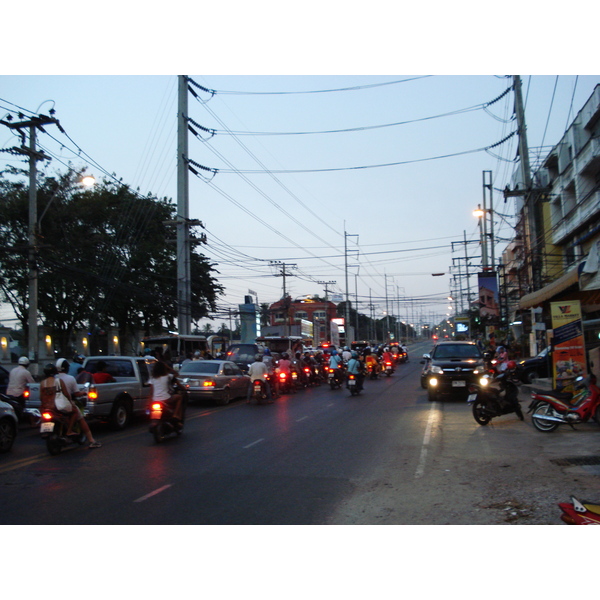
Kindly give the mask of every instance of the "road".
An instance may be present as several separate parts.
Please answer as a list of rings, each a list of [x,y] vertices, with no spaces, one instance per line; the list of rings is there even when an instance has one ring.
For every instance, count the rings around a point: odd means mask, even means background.
[[[332,391],[325,385],[280,398],[273,404],[258,407],[239,400],[225,407],[190,405],[184,435],[156,446],[142,419],[123,432],[113,432],[100,423],[93,426],[95,436],[104,443],[102,449],[73,448],[51,458],[36,431],[22,429],[11,454],[0,456],[1,524],[199,524],[280,524],[559,524],[557,504],[572,493],[600,501],[599,467],[558,463],[572,457],[597,457],[600,429],[596,423],[582,424],[574,431],[566,427],[550,434],[538,433],[528,419],[521,423],[514,415],[503,416],[485,428],[476,424],[464,400],[450,399],[431,403],[419,384],[419,355],[430,349],[424,344],[414,347],[410,362],[400,366],[392,377],[366,382],[363,394],[352,398],[345,389]]]

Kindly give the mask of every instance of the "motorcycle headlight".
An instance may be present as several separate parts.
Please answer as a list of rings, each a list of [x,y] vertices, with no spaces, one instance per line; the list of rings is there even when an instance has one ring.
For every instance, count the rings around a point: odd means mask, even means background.
[[[485,377],[482,377],[480,380],[480,384],[482,387],[486,387],[489,383],[489,378]]]

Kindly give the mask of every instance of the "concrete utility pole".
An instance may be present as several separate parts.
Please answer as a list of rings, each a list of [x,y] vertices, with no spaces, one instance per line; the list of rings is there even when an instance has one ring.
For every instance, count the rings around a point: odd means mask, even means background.
[[[29,212],[28,225],[28,262],[29,266],[28,285],[28,356],[32,364],[31,371],[34,376],[38,374],[39,337],[38,332],[38,280],[39,272],[37,262],[38,227],[37,194],[37,160],[50,160],[50,157],[37,150],[36,129],[48,124],[55,124],[63,131],[57,118],[40,115],[27,120],[15,123],[8,121],[1,121],[2,124],[12,129],[18,130],[22,138],[22,147],[12,149],[15,153],[23,154],[29,157],[29,183],[28,208]],[[29,129],[29,146],[25,146],[25,134],[20,130]]]
[[[191,254],[189,210],[188,145],[187,126],[188,102],[188,91],[187,76],[181,75],[178,78],[178,135],[177,158],[177,281],[178,329],[179,335],[189,335],[191,331],[192,302],[191,293],[191,270],[190,266]]]
[[[287,272],[286,267],[293,269],[297,268],[297,264],[289,264],[283,263],[279,261],[270,261],[270,266],[280,270],[274,276],[282,276],[283,280],[283,296],[285,316],[285,335],[289,335],[289,316],[288,312],[289,308],[286,298],[287,297],[286,280],[286,276],[293,276],[293,273]]]
[[[357,237],[358,239],[358,234],[348,234],[344,230],[345,255],[345,285],[346,289],[345,296],[345,322],[344,326],[345,336],[345,342],[347,346],[352,340],[349,339],[350,327],[350,318],[349,295],[348,270],[348,260],[347,237]]]

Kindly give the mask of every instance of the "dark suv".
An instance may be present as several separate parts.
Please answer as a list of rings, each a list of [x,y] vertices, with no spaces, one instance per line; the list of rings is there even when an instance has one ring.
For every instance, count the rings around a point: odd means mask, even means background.
[[[422,362],[425,366],[421,376],[421,383],[428,391],[428,396],[430,401],[436,400],[439,394],[446,393],[451,394],[466,393],[470,383],[477,383],[480,377],[485,371],[483,354],[474,342],[457,341],[439,342],[429,354],[425,354]]]

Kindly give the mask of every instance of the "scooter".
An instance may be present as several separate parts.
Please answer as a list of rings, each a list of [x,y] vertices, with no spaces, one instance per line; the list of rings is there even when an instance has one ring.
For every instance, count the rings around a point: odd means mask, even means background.
[[[560,516],[561,520],[567,524],[572,525],[600,525],[600,505],[589,503],[586,501],[580,501],[572,495],[570,503],[559,503],[558,505],[563,513]]]
[[[291,372],[281,372],[277,374],[279,386],[279,391],[281,394],[294,393],[296,392],[295,386],[292,380],[292,376]]]
[[[86,436],[81,430],[78,422],[73,425],[73,434],[67,436],[68,427],[71,415],[67,413],[63,413],[55,409],[44,409],[41,414],[40,432],[42,439],[45,439],[48,452],[54,456],[60,454],[63,448],[73,445],[83,445],[86,441]],[[82,409],[85,407],[86,401],[83,397],[74,398],[75,404]]]
[[[566,392],[534,390],[531,395],[532,400],[528,412],[532,412],[532,421],[535,428],[542,432],[553,432],[562,424],[568,424],[574,429],[573,425],[577,423],[584,423],[593,418],[600,425],[600,389],[596,384],[596,377],[591,375],[589,386],[584,377],[580,376],[575,379],[575,393]]]
[[[182,406],[182,420],[174,419],[174,407],[166,401],[158,400],[152,400],[146,412],[150,418],[149,432],[153,435],[156,443],[159,444],[172,435],[180,436],[183,431],[185,418],[186,406],[186,395],[183,393]]]
[[[330,386],[331,390],[339,389],[342,385],[344,380],[344,370],[342,366],[338,365],[339,366],[331,367],[327,367],[328,382]]]
[[[357,395],[362,391],[362,386],[360,385],[359,376],[351,373],[347,374],[347,386],[352,396]]]
[[[485,426],[494,418],[503,415],[514,413],[523,421],[524,417],[518,399],[518,389],[513,376],[516,369],[516,363],[513,368],[500,373],[494,377],[489,373],[480,378],[480,384],[470,384],[468,389],[469,393],[467,401],[472,407],[473,417],[478,424]]]
[[[259,379],[255,379],[251,384],[252,387],[251,392],[250,401],[254,400],[253,401],[257,404],[265,404],[269,402],[266,390],[266,386],[264,381]]]
[[[394,369],[391,361],[385,361],[384,364],[384,370],[386,377],[390,377],[393,373]]]

